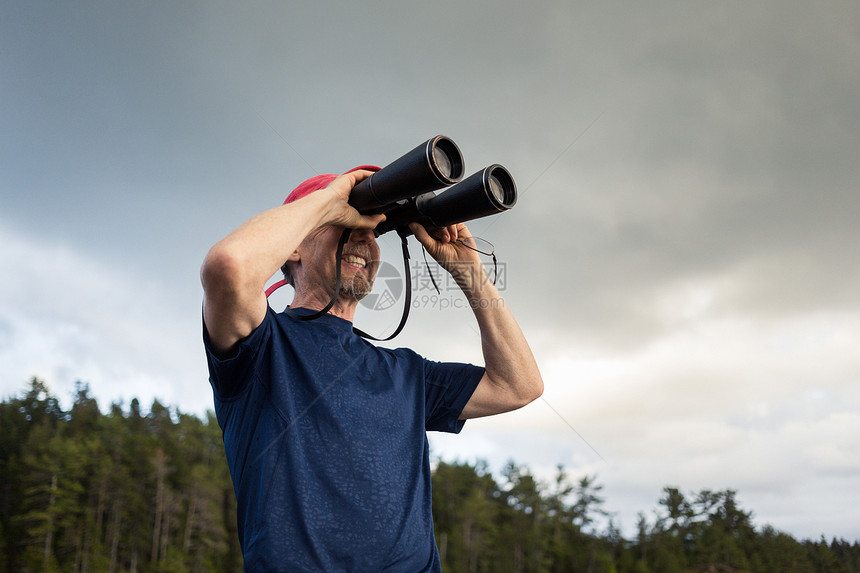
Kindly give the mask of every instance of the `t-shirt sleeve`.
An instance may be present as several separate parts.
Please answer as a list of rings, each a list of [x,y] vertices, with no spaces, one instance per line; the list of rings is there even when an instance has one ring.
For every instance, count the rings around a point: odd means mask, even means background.
[[[427,430],[458,433],[466,422],[458,419],[463,409],[471,397],[482,377],[485,369],[471,364],[437,362],[425,359],[425,401],[426,407],[425,426]]]
[[[272,312],[270,308],[263,321],[250,335],[240,342],[237,348],[229,356],[225,356],[215,350],[204,321],[203,328],[203,339],[206,352],[211,384],[216,395],[222,400],[228,400],[240,394],[246,387],[252,376],[253,366],[271,333]]]

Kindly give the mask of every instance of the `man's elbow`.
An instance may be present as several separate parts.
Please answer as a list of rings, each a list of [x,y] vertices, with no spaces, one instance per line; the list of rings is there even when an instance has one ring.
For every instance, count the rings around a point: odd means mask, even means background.
[[[230,249],[218,243],[209,250],[201,266],[200,277],[204,292],[211,294],[221,291],[233,289],[242,282],[243,264],[240,257]]]
[[[536,400],[542,396],[544,389],[544,383],[539,374],[533,379],[531,380],[526,391],[523,396],[524,400],[522,407]]]
[[[542,396],[544,390],[544,386],[541,376],[539,374],[521,381],[515,388],[513,409],[519,409],[533,402]]]

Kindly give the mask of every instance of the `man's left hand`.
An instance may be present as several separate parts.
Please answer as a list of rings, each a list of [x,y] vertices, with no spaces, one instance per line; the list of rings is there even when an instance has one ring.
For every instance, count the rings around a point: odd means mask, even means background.
[[[476,273],[481,274],[483,269],[478,252],[464,244],[466,240],[473,237],[464,223],[460,223],[443,228],[432,228],[428,231],[423,225],[413,222],[409,226],[416,238],[439,264],[460,282],[463,279],[469,279]]]

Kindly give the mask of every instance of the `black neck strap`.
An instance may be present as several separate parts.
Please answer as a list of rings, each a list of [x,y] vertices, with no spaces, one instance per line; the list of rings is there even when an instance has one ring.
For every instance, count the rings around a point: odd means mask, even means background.
[[[398,230],[398,234],[401,238],[401,245],[404,265],[405,289],[404,307],[400,322],[395,331],[386,338],[377,338],[370,335],[357,328],[353,327],[354,333],[364,338],[380,342],[391,340],[401,332],[407,321],[411,302],[411,275],[409,265],[409,255],[407,241],[407,234]],[[328,304],[322,309],[312,314],[300,314],[288,307],[283,311],[293,319],[305,321],[316,319],[327,314],[339,297],[341,286],[341,261],[344,245],[348,241],[351,229],[346,228],[340,237],[335,257],[336,269],[336,276],[334,293]]]
[[[377,338],[370,335],[357,328],[353,327],[353,331],[358,335],[364,338],[380,342],[390,340],[397,336],[403,329],[407,321],[411,304],[411,278],[407,240],[407,234],[398,230],[398,234],[401,239],[401,244],[403,259],[405,286],[404,306],[399,325],[392,334],[385,338]]]

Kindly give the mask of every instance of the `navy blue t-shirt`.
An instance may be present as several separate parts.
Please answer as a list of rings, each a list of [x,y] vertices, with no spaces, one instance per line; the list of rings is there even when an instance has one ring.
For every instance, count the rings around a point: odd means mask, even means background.
[[[247,571],[440,571],[439,557],[433,536],[429,453],[425,430],[459,432],[464,423],[457,419],[476,387],[485,369],[468,364],[440,363],[427,360],[410,350],[377,348],[352,332],[352,323],[329,314],[313,321],[299,321],[270,309],[261,325],[240,344],[234,356],[221,360],[204,334],[217,418],[222,429],[228,463],[238,503],[239,536]]]

